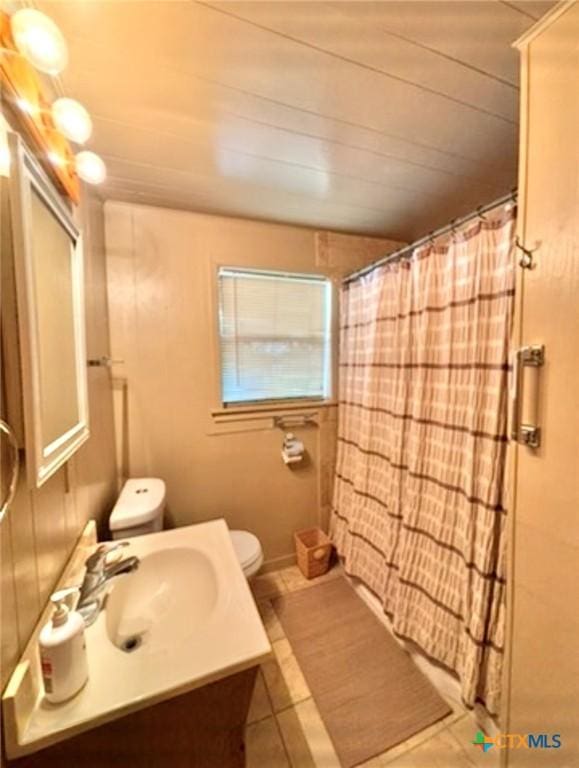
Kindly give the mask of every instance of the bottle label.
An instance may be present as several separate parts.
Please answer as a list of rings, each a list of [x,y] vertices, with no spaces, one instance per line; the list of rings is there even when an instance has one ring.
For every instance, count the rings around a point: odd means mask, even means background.
[[[49,659],[41,658],[41,667],[44,686],[46,693],[52,693],[53,689],[52,682],[52,665]]]

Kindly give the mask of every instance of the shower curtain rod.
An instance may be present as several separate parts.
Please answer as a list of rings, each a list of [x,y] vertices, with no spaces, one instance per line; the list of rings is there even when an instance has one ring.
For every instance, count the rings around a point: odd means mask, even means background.
[[[511,201],[515,202],[517,198],[517,189],[515,188],[508,194],[486,205],[481,205],[474,211],[462,217],[452,220],[449,224],[431,232],[427,235],[405,246],[394,252],[387,255],[359,270],[347,276],[343,280],[344,284],[352,282],[368,274],[377,268],[389,263],[397,261],[401,259],[421,245],[453,230],[474,218],[484,216],[485,213]]]

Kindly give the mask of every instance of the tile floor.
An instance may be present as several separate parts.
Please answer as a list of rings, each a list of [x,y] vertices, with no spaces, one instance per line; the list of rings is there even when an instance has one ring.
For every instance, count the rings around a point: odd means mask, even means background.
[[[247,768],[340,768],[339,762],[310,691],[272,605],[272,599],[284,593],[311,587],[340,575],[340,567],[335,567],[326,575],[310,582],[303,577],[296,565],[288,568],[256,577],[252,583],[252,589],[273,648],[274,658],[263,665],[259,673],[249,714],[246,738]],[[363,764],[363,768],[477,768],[481,765],[478,751],[470,743],[476,730],[472,717],[458,702],[448,700],[453,712],[444,719],[397,746]],[[485,764],[488,768],[488,754]]]

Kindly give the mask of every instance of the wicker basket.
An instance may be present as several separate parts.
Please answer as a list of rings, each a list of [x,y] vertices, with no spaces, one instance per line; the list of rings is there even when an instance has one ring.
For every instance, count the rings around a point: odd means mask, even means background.
[[[311,528],[296,532],[294,535],[297,559],[297,563],[303,575],[309,580],[322,575],[328,571],[332,549],[332,543],[328,536],[319,528]]]

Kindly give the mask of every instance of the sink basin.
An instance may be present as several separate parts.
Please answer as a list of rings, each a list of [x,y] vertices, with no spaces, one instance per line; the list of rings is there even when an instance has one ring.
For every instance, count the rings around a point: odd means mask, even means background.
[[[246,580],[234,550],[225,520],[213,521],[131,538],[122,556],[138,556],[140,563],[138,570],[112,579],[103,607],[94,623],[85,630],[89,673],[88,683],[75,697],[57,706],[47,704],[37,683],[41,678],[37,648],[37,634],[48,617],[49,607],[37,628],[11,680],[3,699],[9,757],[20,757],[110,721],[257,666],[271,657],[271,647]],[[79,572],[71,584],[82,580]]]
[[[133,651],[143,646],[168,647],[175,644],[176,637],[180,640],[193,637],[214,616],[218,601],[218,580],[214,564],[204,552],[192,547],[176,547],[171,549],[152,552],[142,557],[137,571],[114,579],[112,589],[106,601],[106,627],[108,636],[114,645],[125,651]]]

